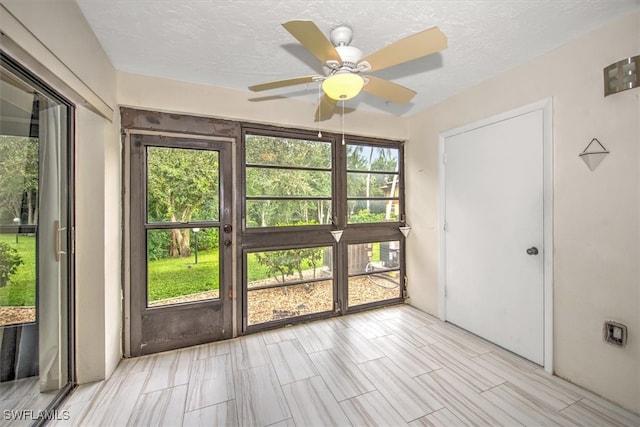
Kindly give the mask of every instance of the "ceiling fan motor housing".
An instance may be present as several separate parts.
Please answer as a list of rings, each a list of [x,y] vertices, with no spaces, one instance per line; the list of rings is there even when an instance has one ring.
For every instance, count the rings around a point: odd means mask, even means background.
[[[334,46],[338,46],[347,45],[351,42],[353,33],[352,29],[350,27],[342,25],[335,28],[331,31],[330,36],[331,41]]]
[[[342,59],[343,65],[349,68],[356,68],[357,64],[361,59],[363,55],[361,50],[357,48],[352,46],[341,45],[336,47],[336,50]]]

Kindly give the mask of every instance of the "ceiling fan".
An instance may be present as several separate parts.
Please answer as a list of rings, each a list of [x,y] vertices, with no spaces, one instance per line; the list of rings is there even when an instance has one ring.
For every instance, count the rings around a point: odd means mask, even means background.
[[[362,90],[394,103],[407,103],[416,95],[415,91],[398,84],[371,75],[361,76],[365,73],[377,71],[435,53],[447,47],[447,38],[436,26],[399,40],[383,48],[364,57],[360,49],[349,45],[352,39],[352,29],[346,26],[339,26],[331,31],[330,42],[312,20],[292,20],[281,25],[288,31],[326,67],[328,75],[313,75],[263,83],[248,87],[255,92],[314,82],[322,82],[323,95],[315,114],[316,121],[326,120],[332,117],[337,101],[352,99]]]

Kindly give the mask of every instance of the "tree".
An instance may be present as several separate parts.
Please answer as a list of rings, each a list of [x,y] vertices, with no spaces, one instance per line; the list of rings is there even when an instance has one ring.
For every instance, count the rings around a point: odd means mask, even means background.
[[[247,224],[254,226],[292,225],[298,222],[308,223],[312,221],[322,224],[330,222],[330,202],[320,199],[332,196],[331,174],[332,160],[330,144],[323,142],[252,135],[246,137],[245,149],[246,167],[246,196],[260,196],[266,199],[247,201]],[[304,197],[304,200],[291,200],[286,197]]]
[[[147,152],[147,174],[148,222],[169,222],[188,223],[194,220],[217,220],[219,215],[219,163],[218,152],[214,151],[157,147],[148,147]],[[168,255],[172,257],[187,257],[191,255],[190,242],[190,228],[177,228],[171,230],[170,243]]]
[[[25,137],[6,135],[0,135],[0,223],[11,223],[14,218],[21,218],[22,222],[28,224],[36,224],[38,219],[38,182],[39,166],[38,139]]]

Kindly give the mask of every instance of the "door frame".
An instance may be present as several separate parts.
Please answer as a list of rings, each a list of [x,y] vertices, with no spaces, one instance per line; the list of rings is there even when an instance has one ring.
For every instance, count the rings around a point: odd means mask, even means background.
[[[225,272],[231,276],[231,295],[224,295],[224,299],[231,297],[230,317],[230,337],[236,337],[238,329],[236,319],[238,307],[237,268],[237,256],[235,248],[238,244],[237,221],[238,209],[236,173],[236,153],[240,132],[240,126],[238,122],[207,117],[178,114],[125,107],[120,107],[122,155],[122,181],[123,185],[122,200],[123,205],[122,216],[122,277],[123,305],[122,340],[124,357],[132,357],[131,338],[131,306],[130,302],[131,282],[131,216],[130,195],[132,190],[130,181],[131,177],[130,139],[131,135],[149,135],[224,142],[230,144],[231,164],[227,166],[231,169],[231,202],[227,208],[232,210],[231,218],[232,230],[231,239],[234,243],[230,251],[231,264],[230,271]]]
[[[487,126],[535,111],[541,110],[543,114],[543,247],[543,299],[544,367],[545,371],[553,374],[553,247],[553,153],[552,140],[553,136],[552,121],[552,98],[548,98],[440,133],[438,159],[439,163],[439,191],[438,201],[439,205],[438,228],[440,232],[439,253],[439,275],[438,280],[439,316],[442,321],[447,321],[445,297],[446,281],[446,242],[445,223],[446,207],[445,203],[446,191],[446,171],[445,142],[447,138],[479,128]]]
[[[182,228],[201,227],[218,227],[220,242],[227,239],[232,246],[232,231],[223,233],[223,225],[232,223],[233,214],[231,185],[233,171],[230,166],[233,147],[227,138],[206,138],[168,134],[156,135],[145,133],[130,133],[130,150],[132,166],[131,187],[131,211],[131,275],[132,285],[129,292],[130,328],[130,348],[132,355],[142,355],[229,338],[232,334],[232,304],[230,300],[232,293],[232,247],[225,244],[220,246],[219,283],[219,296],[214,299],[206,299],[154,307],[148,306],[147,230],[172,230],[178,223]],[[187,223],[173,222],[148,224],[146,206],[148,198],[147,185],[148,164],[145,156],[148,147],[166,148],[180,150],[219,152],[219,201],[221,209],[218,220],[198,220]],[[167,334],[166,330],[175,329],[174,334]],[[187,329],[196,333],[184,335]]]

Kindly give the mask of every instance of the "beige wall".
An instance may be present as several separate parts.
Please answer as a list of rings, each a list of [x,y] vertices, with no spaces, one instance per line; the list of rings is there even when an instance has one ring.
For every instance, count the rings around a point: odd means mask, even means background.
[[[274,99],[258,101],[252,100],[265,96],[247,91],[241,91],[224,88],[207,86],[127,73],[118,72],[117,87],[117,96],[118,104],[131,107],[151,109],[159,111],[178,112],[203,116],[270,124],[302,129],[318,129],[318,124],[314,122],[315,105],[295,99]],[[407,127],[406,120],[392,115],[361,111],[355,111],[345,115],[345,131],[353,134],[403,140],[407,139]],[[342,128],[340,115],[336,114],[332,119],[321,123],[321,130],[340,132]]]
[[[445,131],[549,97],[553,98],[554,216],[554,367],[557,374],[636,412],[640,412],[640,274],[638,264],[640,253],[640,171],[639,88],[604,98],[602,69],[613,62],[640,53],[640,15],[635,14],[477,86],[409,118],[409,141],[406,154],[408,219],[414,231],[408,240],[408,273],[411,304],[438,315],[438,265],[439,261],[438,198],[438,135]],[[626,348],[616,348],[602,341],[602,322],[609,319],[626,324],[629,328],[629,340]],[[593,138],[597,138],[612,152],[593,173],[577,156]]]
[[[121,344],[120,225],[120,151],[117,125],[114,120],[116,73],[74,0],[34,1],[0,0],[0,28],[3,34],[2,47],[28,67],[53,88],[76,104],[76,193],[76,337],[77,351],[76,358],[78,379],[80,383],[93,381],[109,377],[122,356]]]

